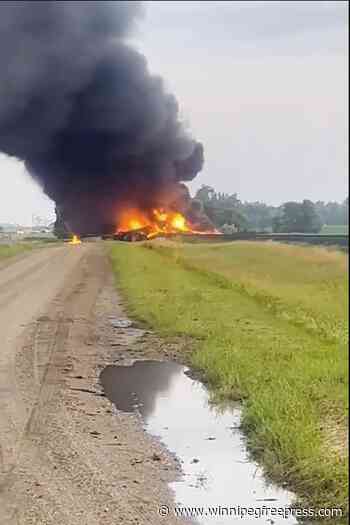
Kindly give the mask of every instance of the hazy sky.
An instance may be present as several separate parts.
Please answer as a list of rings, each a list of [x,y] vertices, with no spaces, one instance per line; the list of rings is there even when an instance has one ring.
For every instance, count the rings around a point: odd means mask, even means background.
[[[202,184],[213,185],[218,191],[237,192],[241,200],[262,200],[275,205],[287,200],[308,198],[315,200],[343,200],[347,194],[348,139],[347,58],[348,2],[287,2],[246,1],[242,2],[156,1],[146,2],[144,19],[133,39],[135,44],[148,58],[151,71],[162,75],[179,100],[182,114],[195,135],[205,146],[205,169],[190,186],[193,191]],[[30,180],[19,162],[0,156],[1,187],[0,192],[0,221],[30,224],[32,213],[51,216],[53,212],[52,204]]]

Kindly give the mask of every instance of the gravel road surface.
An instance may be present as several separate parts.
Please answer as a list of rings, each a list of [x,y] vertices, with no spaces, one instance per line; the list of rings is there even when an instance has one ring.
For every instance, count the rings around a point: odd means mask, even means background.
[[[170,515],[166,518],[159,517],[159,505],[174,505],[167,484],[179,475],[179,467],[174,459],[157,441],[146,434],[137,416],[117,412],[101,392],[98,379],[101,369],[108,363],[126,361],[135,354],[134,345],[143,332],[114,329],[109,319],[124,315],[102,241],[75,246],[63,245],[39,249],[0,265],[0,521],[1,525],[86,525],[173,524],[181,522]]]

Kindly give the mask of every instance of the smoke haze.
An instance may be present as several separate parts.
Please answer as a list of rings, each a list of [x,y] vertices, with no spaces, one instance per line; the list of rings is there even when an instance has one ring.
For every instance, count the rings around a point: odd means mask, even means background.
[[[0,2],[0,151],[24,161],[29,172],[40,184],[48,196],[56,202],[70,228],[79,233],[97,232],[107,224],[116,224],[119,210],[128,205],[144,208],[161,204],[173,205],[185,211],[190,202],[188,191],[180,182],[192,180],[203,166],[203,147],[192,138],[179,120],[177,102],[174,96],[166,92],[161,78],[149,74],[145,57],[128,45],[127,38],[142,16],[142,6],[139,2],[25,1],[23,2]]]

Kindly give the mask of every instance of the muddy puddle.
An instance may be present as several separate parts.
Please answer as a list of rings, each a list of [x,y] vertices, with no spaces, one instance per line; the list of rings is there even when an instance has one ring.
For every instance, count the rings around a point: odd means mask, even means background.
[[[210,508],[220,509],[221,516],[197,517],[196,522],[202,525],[213,524],[217,525],[239,521],[247,523],[269,523],[289,525],[297,523],[295,517],[268,516],[240,518],[226,515],[226,507],[255,507],[257,513],[262,511],[262,507],[285,507],[292,503],[292,494],[281,488],[267,483],[258,465],[250,460],[248,456],[243,435],[239,427],[240,421],[240,410],[233,408],[220,410],[210,405],[208,392],[204,385],[188,376],[186,368],[175,363],[150,361],[135,361],[132,366],[109,366],[102,371],[100,378],[106,394],[119,410],[139,414],[147,431],[158,438],[180,460],[183,473],[179,480],[170,484],[175,496],[175,502],[183,507],[203,507],[211,513]]]

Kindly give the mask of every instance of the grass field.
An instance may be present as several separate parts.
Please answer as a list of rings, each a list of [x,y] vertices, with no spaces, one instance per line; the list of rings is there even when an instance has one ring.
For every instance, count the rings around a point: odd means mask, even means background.
[[[0,260],[2,260],[26,251],[32,250],[37,245],[34,243],[28,242],[24,242],[22,243],[0,244]]]
[[[348,225],[324,225],[320,233],[323,234],[330,234],[339,235],[348,234],[349,230],[349,229]]]
[[[194,245],[155,241],[144,245],[121,243],[111,246],[112,263],[132,315],[150,325],[164,336],[189,335],[195,342],[190,364],[202,371],[216,399],[242,400],[243,422],[251,452],[262,461],[268,474],[276,480],[285,481],[296,491],[302,503],[316,507],[347,507],[346,429],[347,391],[346,307],[347,303],[346,283],[347,279],[346,256],[342,253],[321,248],[292,246],[272,243],[240,242],[222,245],[198,244]]]

